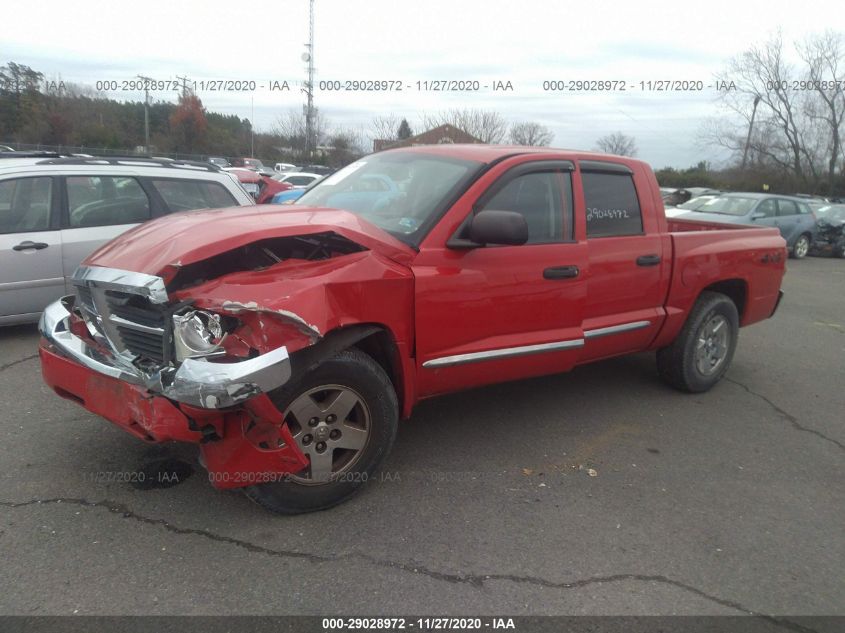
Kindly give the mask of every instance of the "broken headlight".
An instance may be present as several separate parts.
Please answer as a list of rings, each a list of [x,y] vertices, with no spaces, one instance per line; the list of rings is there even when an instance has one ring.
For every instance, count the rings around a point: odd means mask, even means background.
[[[200,310],[190,310],[182,314],[173,315],[173,335],[177,362],[187,358],[208,356],[223,352],[221,344],[226,335],[219,315]]]

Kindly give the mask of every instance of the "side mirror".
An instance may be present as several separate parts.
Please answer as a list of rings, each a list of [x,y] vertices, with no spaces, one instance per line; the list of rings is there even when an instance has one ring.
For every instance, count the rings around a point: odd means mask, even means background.
[[[478,213],[473,217],[469,226],[469,239],[473,242],[479,244],[522,245],[528,241],[528,228],[527,223],[523,215],[512,211],[485,210]]]
[[[767,217],[765,213],[760,212],[756,212],[751,215],[751,219],[752,221],[762,219],[766,217]]]

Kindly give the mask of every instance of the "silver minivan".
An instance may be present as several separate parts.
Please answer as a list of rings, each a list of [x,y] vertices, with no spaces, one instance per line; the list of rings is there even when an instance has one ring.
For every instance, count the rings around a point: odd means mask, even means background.
[[[0,326],[35,321],[45,306],[72,290],[68,281],[80,262],[99,246],[141,222],[177,211],[250,205],[255,203],[233,176],[210,164],[173,161],[168,159],[71,157],[19,152],[14,155],[0,153]]]

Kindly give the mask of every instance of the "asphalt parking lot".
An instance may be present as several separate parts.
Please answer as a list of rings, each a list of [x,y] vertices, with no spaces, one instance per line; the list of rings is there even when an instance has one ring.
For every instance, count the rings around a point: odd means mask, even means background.
[[[40,380],[35,327],[0,329],[0,614],[729,614],[757,613],[804,615],[845,613],[845,269],[844,260],[812,258],[789,264],[784,299],[776,318],[741,331],[738,351],[727,379],[706,395],[677,394],[657,380],[652,355],[633,356],[583,367],[572,373],[487,388],[425,402],[403,426],[383,475],[352,501],[329,511],[293,517],[271,516],[239,493],[212,490],[190,446],[147,446],[49,391]],[[195,471],[176,486],[143,490],[96,474],[142,469],[166,457],[189,463]]]

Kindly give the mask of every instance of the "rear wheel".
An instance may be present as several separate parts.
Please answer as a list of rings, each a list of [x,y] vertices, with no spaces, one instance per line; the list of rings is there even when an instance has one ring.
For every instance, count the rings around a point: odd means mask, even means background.
[[[391,382],[381,367],[371,357],[356,349],[351,349],[327,360],[298,380],[269,394],[275,405],[282,412],[295,441],[310,463],[303,471],[291,475],[284,481],[255,485],[243,489],[247,496],[271,511],[290,514],[326,509],[343,501],[353,494],[369,479],[391,448],[396,435],[398,415],[397,398]]]
[[[699,297],[679,335],[671,345],[658,351],[657,356],[658,371],[663,380],[675,388],[689,392],[706,392],[721,379],[729,367],[735,351],[738,333],[739,319],[736,307],[732,300],[721,293],[706,291]]]
[[[801,259],[807,256],[810,248],[810,239],[808,235],[802,234],[795,243],[792,250],[792,257],[796,259]]]

